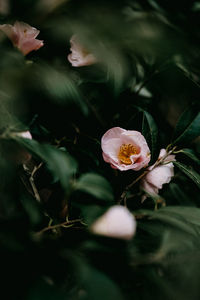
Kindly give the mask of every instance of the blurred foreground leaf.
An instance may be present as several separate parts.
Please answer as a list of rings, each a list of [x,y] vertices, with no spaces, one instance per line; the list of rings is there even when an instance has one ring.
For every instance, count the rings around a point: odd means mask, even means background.
[[[196,236],[200,234],[200,209],[195,207],[181,206],[167,206],[156,211],[152,211],[142,210],[139,212],[145,215],[150,216],[150,219],[155,219],[167,224],[179,230]]]
[[[105,273],[101,272],[88,264],[87,264],[82,260],[78,262],[77,269],[77,273],[79,278],[80,294],[79,299],[90,300],[103,300],[101,299],[108,300],[114,299],[117,300],[123,300],[124,298],[122,295],[120,290],[116,283],[113,282]]]
[[[95,197],[104,201],[108,201],[112,202],[114,199],[113,192],[111,186],[107,180],[103,177],[97,174],[93,173],[86,173],[88,174],[83,174],[79,179],[75,185],[75,189],[83,191],[90,194]]]
[[[78,86],[71,77],[69,73],[65,71],[57,69],[48,65],[44,65],[43,66],[39,66],[36,70],[39,81],[38,82],[42,90],[44,90],[47,95],[55,102],[59,104],[69,104],[73,103],[79,106],[84,114],[87,115],[88,111],[87,105],[85,103],[78,88]]]
[[[53,174],[54,175],[59,179],[62,186],[66,191],[69,189],[70,185],[70,180],[71,176],[75,173],[77,168],[77,164],[75,160],[67,153],[52,146],[47,144],[41,144],[34,140],[15,138],[16,140],[30,152],[38,157],[47,164],[47,165]]]

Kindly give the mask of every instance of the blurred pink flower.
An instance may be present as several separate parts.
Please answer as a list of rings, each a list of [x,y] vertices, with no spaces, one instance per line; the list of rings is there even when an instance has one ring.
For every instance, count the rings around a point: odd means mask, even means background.
[[[68,55],[68,59],[72,66],[77,67],[86,66],[91,65],[97,62],[97,60],[94,55],[88,52],[79,42],[76,36],[77,35],[73,35],[70,40],[71,47],[70,49],[72,53]]]
[[[155,196],[159,193],[159,189],[162,189],[163,184],[169,183],[174,175],[174,167],[172,161],[176,160],[174,155],[170,155],[166,157],[162,163],[154,168],[155,164],[149,167],[148,169],[149,171],[141,181],[141,188],[145,190],[148,194]],[[159,160],[163,158],[166,154],[167,153],[165,149],[161,149],[160,152],[159,156]]]
[[[38,50],[40,48],[44,45],[43,41],[36,39],[40,31],[33,27],[27,24],[22,22],[16,21],[14,25],[6,24],[0,25],[0,30],[2,30],[8,37],[12,42],[14,46],[20,50],[23,54],[23,55],[27,55],[29,53],[34,50]]]
[[[129,240],[134,236],[136,229],[136,221],[134,217],[127,208],[119,205],[115,205],[108,209],[108,211],[94,222],[91,227],[91,231],[96,234],[103,235],[109,237],[121,239]]]
[[[150,160],[150,151],[148,146],[144,137],[140,132],[132,130],[126,130],[119,127],[114,127],[107,131],[103,136],[101,140],[101,145],[103,152],[103,157],[106,162],[110,163],[111,167],[119,170],[124,171],[131,169],[137,171],[142,168],[147,166]]]

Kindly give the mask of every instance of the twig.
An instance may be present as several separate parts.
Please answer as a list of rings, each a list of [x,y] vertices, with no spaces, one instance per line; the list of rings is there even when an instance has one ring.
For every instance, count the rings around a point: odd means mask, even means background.
[[[30,177],[29,180],[34,193],[34,195],[37,201],[40,202],[41,202],[40,196],[38,191],[34,182],[34,178],[32,177]]]
[[[43,164],[43,162],[41,162],[38,166],[34,167],[34,168],[29,179],[29,181],[33,190],[34,194],[35,197],[38,202],[41,202],[40,196],[34,181],[34,176],[35,174],[38,170]]]
[[[78,220],[73,220],[69,221],[69,220],[62,223],[57,224],[55,225],[51,225],[44,228],[38,232],[35,233],[35,235],[39,235],[49,230],[51,230],[61,227],[66,227],[64,228],[70,227],[75,223],[81,223],[83,224],[81,220],[82,219],[76,219]]]
[[[120,203],[126,199],[126,195],[130,188],[142,178],[150,171],[147,170],[145,171],[130,184],[127,186],[126,187],[124,191],[123,192],[120,197],[119,202]]]

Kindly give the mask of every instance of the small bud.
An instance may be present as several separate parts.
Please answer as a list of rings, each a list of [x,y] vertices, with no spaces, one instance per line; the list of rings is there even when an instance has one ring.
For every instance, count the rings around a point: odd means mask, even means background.
[[[136,230],[136,222],[134,217],[127,208],[119,205],[115,205],[108,209],[108,211],[94,222],[91,227],[91,231],[96,234],[103,235],[109,237],[127,240],[131,240],[134,235]]]

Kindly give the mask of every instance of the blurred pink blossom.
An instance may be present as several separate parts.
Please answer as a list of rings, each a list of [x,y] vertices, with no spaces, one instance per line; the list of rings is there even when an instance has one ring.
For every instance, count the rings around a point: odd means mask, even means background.
[[[119,170],[124,171],[131,169],[137,171],[147,166],[150,160],[150,151],[146,141],[144,137],[140,132],[132,130],[126,130],[119,127],[114,127],[107,131],[103,136],[101,140],[101,145],[103,152],[103,157],[106,162],[110,163],[111,167]]]
[[[134,217],[126,207],[118,205],[115,205],[108,209],[108,211],[94,222],[91,227],[91,231],[96,234],[103,235],[109,237],[128,240],[132,239],[135,233],[136,229],[136,221]]]
[[[34,50],[38,50],[40,48],[44,45],[43,41],[36,39],[40,31],[33,27],[27,24],[22,22],[16,21],[14,25],[6,24],[0,25],[0,30],[2,30],[8,37],[12,42],[14,46],[20,50],[24,55],[26,55],[32,51]]]
[[[155,167],[154,168],[155,164],[153,165],[148,168],[149,171],[141,181],[141,188],[145,190],[148,194],[155,196],[159,193],[159,189],[162,189],[163,184],[169,183],[174,175],[174,167],[172,161],[176,160],[175,159],[175,155],[170,155],[165,158],[161,164]],[[161,149],[160,152],[159,156],[159,160],[161,160],[167,153],[165,149]]]
[[[97,62],[97,60],[93,54],[88,52],[79,42],[76,35],[73,35],[70,40],[71,47],[70,49],[72,53],[68,55],[68,59],[72,66],[77,67],[86,66],[91,65]]]

